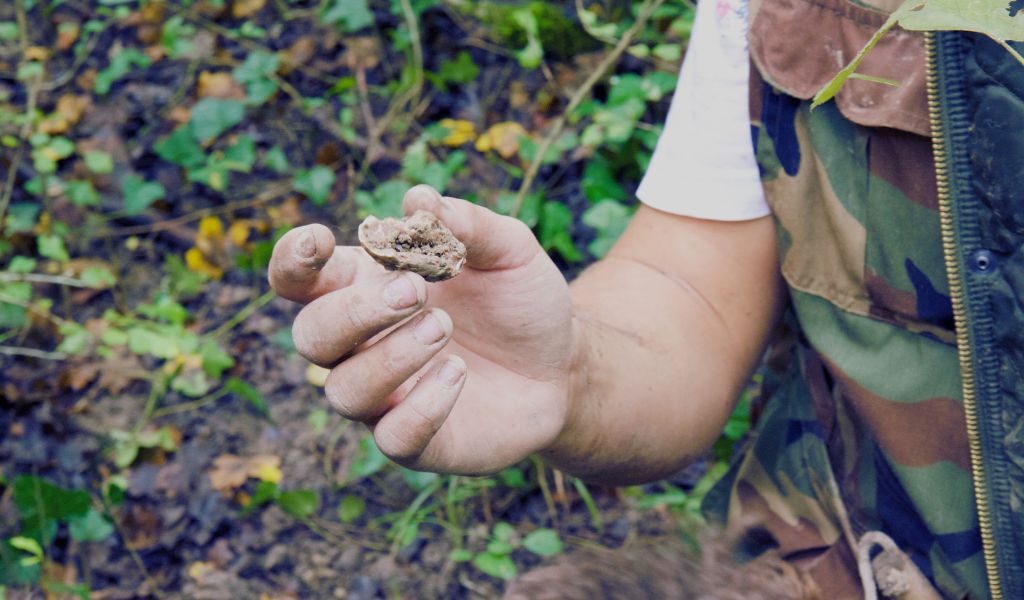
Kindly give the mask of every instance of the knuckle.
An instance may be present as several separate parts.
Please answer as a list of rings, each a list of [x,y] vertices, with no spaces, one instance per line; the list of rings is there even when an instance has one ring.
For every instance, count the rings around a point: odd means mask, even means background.
[[[378,427],[374,433],[374,438],[378,448],[383,454],[396,462],[406,463],[414,459],[419,455],[421,446],[417,432],[403,427]]]
[[[343,417],[347,419],[359,421],[369,418],[360,400],[360,395],[349,381],[333,381],[329,378],[325,390],[325,395],[330,407]]]

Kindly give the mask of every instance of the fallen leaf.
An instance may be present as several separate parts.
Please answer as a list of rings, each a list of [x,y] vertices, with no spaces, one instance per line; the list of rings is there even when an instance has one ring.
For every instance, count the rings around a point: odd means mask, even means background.
[[[293,196],[288,198],[278,206],[271,207],[267,209],[268,216],[273,223],[277,225],[283,225],[296,226],[304,220],[298,200]]]
[[[460,119],[453,119],[448,118],[440,120],[439,124],[449,130],[448,134],[441,142],[448,146],[457,147],[473,140],[476,136],[475,126],[471,121]]]
[[[65,51],[71,48],[78,39],[80,31],[80,25],[75,22],[62,22],[58,27],[58,33],[55,45],[59,51]]]
[[[182,105],[178,105],[171,109],[168,115],[170,119],[176,123],[181,124],[189,122],[191,119],[191,109]]]
[[[50,52],[48,48],[40,46],[28,46],[24,52],[24,58],[27,60],[43,62],[49,58]]]
[[[252,222],[249,220],[239,220],[232,222],[228,229],[228,239],[237,247],[243,247],[247,241],[252,227]]]
[[[490,126],[477,140],[475,146],[478,151],[483,152],[494,150],[507,159],[512,158],[519,150],[519,139],[528,135],[525,129],[518,122],[506,121]]]
[[[218,280],[223,277],[224,270],[206,260],[201,251],[197,248],[191,248],[185,252],[185,261],[188,268],[194,272],[205,274],[212,278]]]
[[[379,65],[380,61],[381,51],[377,38],[366,36],[360,36],[349,39],[345,50],[342,56],[342,62],[345,66],[354,71],[372,69]]]
[[[61,96],[58,100],[54,112],[42,121],[38,126],[40,131],[52,135],[62,134],[66,132],[81,119],[86,110],[92,106],[91,98],[68,93]]]
[[[187,573],[189,577],[199,583],[202,583],[205,576],[217,570],[217,566],[210,562],[200,561],[194,561],[188,568]]]
[[[266,0],[234,0],[231,11],[234,18],[243,18],[251,16],[261,10],[266,5]]]
[[[306,370],[306,380],[311,384],[317,387],[324,387],[327,377],[330,372],[329,370],[311,363],[308,366]]]
[[[272,455],[258,455],[250,458],[248,462],[248,475],[259,480],[277,484],[282,480],[283,476],[282,472],[280,468],[281,461],[280,457]]]
[[[201,98],[211,97],[220,99],[243,100],[246,98],[246,91],[232,76],[230,72],[214,72],[204,71],[199,74],[197,94]]]
[[[164,0],[150,0],[143,3],[140,10],[139,15],[143,22],[162,25],[165,19],[166,6]]]
[[[286,75],[292,70],[297,67],[305,65],[316,56],[317,52],[316,42],[312,36],[302,36],[295,41],[292,45],[281,54],[282,59],[281,70],[282,74]]]
[[[213,468],[208,472],[213,489],[223,492],[229,491],[242,486],[248,478],[248,465],[246,459],[230,454],[219,455],[214,461]]]

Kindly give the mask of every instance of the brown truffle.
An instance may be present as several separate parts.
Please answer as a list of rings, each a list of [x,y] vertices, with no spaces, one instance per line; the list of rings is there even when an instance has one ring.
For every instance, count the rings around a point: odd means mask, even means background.
[[[358,229],[358,241],[370,256],[390,270],[406,270],[422,275],[428,282],[440,281],[452,278],[460,272],[466,260],[466,248],[434,214],[422,209],[403,219],[388,218],[381,220],[371,216],[365,219]]]

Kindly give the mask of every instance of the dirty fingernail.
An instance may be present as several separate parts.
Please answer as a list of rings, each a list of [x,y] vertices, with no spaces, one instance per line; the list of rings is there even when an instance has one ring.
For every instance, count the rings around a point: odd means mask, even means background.
[[[453,387],[461,380],[465,373],[464,369],[460,361],[448,359],[439,372],[439,377],[440,381],[449,387]]]
[[[295,252],[299,257],[307,259],[316,255],[316,242],[315,237],[311,231],[305,231],[297,238],[295,245]]]
[[[406,275],[402,275],[385,286],[384,293],[385,302],[393,309],[404,309],[416,305],[419,301],[419,293],[411,279]]]
[[[425,345],[431,345],[441,340],[446,335],[445,331],[436,315],[427,312],[414,327],[414,337],[421,343]]]

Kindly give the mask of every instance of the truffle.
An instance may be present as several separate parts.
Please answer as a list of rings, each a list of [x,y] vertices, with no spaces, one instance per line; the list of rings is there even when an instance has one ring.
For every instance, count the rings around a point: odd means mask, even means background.
[[[415,272],[431,282],[450,279],[460,272],[466,260],[466,248],[432,212],[421,210],[404,219],[386,218],[382,220],[370,215],[358,227],[358,240],[369,255],[389,270],[405,270]]]

